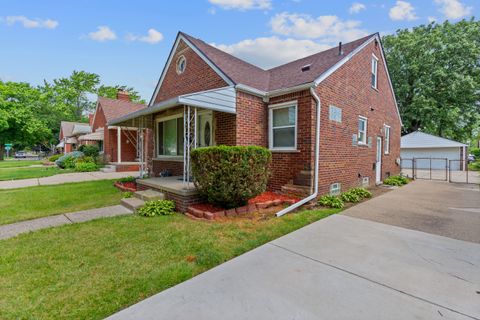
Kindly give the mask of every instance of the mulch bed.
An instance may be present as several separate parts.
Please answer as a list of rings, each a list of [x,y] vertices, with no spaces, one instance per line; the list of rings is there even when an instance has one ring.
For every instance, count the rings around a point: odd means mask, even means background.
[[[283,201],[287,200],[294,200],[294,203],[299,201],[300,199],[293,197],[272,192],[267,191],[253,198],[248,201],[249,204],[254,204],[261,203],[269,201],[273,201],[277,199],[279,199]]]
[[[115,182],[114,185],[116,187],[122,191],[125,192],[133,192],[137,191],[137,184],[134,182]]]

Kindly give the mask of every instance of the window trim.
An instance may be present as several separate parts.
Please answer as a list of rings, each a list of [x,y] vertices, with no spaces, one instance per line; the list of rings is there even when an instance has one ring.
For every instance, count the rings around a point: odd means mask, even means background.
[[[268,106],[269,112],[269,121],[268,119],[269,127],[269,136],[268,138],[269,142],[269,149],[273,151],[297,151],[297,142],[298,120],[298,104],[297,100],[290,101],[271,105]],[[273,111],[279,109],[286,108],[294,106],[295,108],[295,124],[293,125],[284,126],[273,128]],[[276,129],[287,128],[291,128],[289,127],[294,127],[294,147],[273,147],[273,130]]]
[[[388,125],[384,124],[385,131],[384,144],[384,154],[390,154],[390,143],[391,127]],[[388,129],[388,139],[387,136],[387,127]]]
[[[371,76],[374,75],[375,75],[375,82],[374,86],[372,83],[371,86],[372,88],[378,90],[378,65],[379,59],[373,54],[372,53],[371,66]],[[375,60],[375,70],[373,70],[373,66]],[[371,78],[370,81],[371,83]]]
[[[368,118],[363,116],[359,116],[358,119],[359,120],[361,119],[365,121],[365,128],[364,132],[365,132],[363,140],[360,140],[360,128],[358,125],[358,121],[357,124],[358,128],[357,129],[357,144],[362,145],[367,145],[368,137],[367,139],[368,131]]]
[[[341,184],[340,182],[336,182],[331,184],[330,183],[329,190],[329,195],[331,195],[336,196],[341,194]],[[332,193],[333,187],[335,185],[339,186],[335,189],[337,193]]]
[[[168,116],[155,118],[155,139],[156,137],[155,146],[155,153],[156,159],[163,159],[167,158],[174,159],[183,159],[185,155],[160,155],[159,152],[158,144],[159,142],[158,123],[185,117],[183,113],[177,113],[179,114],[170,115]],[[177,143],[178,145],[178,140]],[[177,152],[178,154],[178,149]]]

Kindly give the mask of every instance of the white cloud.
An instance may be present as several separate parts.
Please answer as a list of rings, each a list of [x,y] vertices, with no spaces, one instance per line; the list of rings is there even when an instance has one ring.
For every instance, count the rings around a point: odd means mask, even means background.
[[[136,41],[145,42],[151,44],[155,44],[163,40],[163,38],[164,38],[162,33],[152,28],[149,28],[146,36],[140,36],[132,34],[127,34],[126,39],[129,41]]]
[[[113,40],[117,39],[115,32],[111,30],[108,26],[99,26],[96,31],[88,33],[87,37],[91,39],[92,40],[102,42],[109,40]]]
[[[355,2],[357,3],[353,3],[349,9],[349,13],[351,14],[355,14],[360,12],[361,11],[366,9],[366,6],[364,4]]]
[[[360,27],[361,23],[360,21],[350,20],[343,21],[338,17],[333,15],[321,16],[314,18],[309,15],[283,12],[273,17],[270,22],[272,30],[274,33],[282,35],[304,38],[319,39],[326,42],[341,41],[350,41],[364,36],[368,33]]]
[[[434,22],[438,21],[437,20],[437,18],[432,16],[428,16],[427,19],[429,23]]]
[[[417,18],[414,7],[408,2],[400,0],[396,1],[396,5],[390,9],[389,14],[390,18],[393,20],[404,20],[411,21],[417,19]]]
[[[58,21],[50,19],[40,19],[38,18],[34,19],[30,19],[24,16],[8,16],[3,19],[7,25],[13,25],[17,23],[20,23],[25,28],[37,28],[54,29],[59,25]]]
[[[210,4],[216,5],[224,9],[250,10],[251,9],[271,9],[271,0],[209,0]]]
[[[439,4],[441,6],[440,10],[445,16],[446,17],[450,19],[457,19],[470,15],[472,12],[473,8],[465,5],[461,2],[458,0],[435,0],[435,3]]]
[[[281,39],[275,36],[270,37],[262,37],[254,39],[246,39],[234,44],[228,45],[223,44],[213,45],[222,50],[262,68],[267,69],[322,51],[331,47],[330,45],[319,43],[312,40],[301,40],[288,38],[286,39]]]

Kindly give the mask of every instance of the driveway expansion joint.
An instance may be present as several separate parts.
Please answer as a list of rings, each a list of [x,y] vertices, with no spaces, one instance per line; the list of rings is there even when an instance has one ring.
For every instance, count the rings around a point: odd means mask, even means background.
[[[408,296],[415,299],[425,302],[430,304],[450,311],[469,318],[476,320],[480,320],[480,318],[466,314],[460,311],[442,305],[424,298],[414,295],[402,290],[398,289],[377,281],[353,272],[343,268],[308,256],[297,252],[271,242],[267,244],[273,246],[290,253],[309,260],[337,270],[362,279],[372,283]]]

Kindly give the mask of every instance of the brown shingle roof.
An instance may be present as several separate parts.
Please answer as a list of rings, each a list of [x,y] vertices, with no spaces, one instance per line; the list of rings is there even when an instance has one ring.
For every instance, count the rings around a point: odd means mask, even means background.
[[[146,105],[131,102],[125,100],[111,99],[98,96],[98,102],[102,108],[106,119],[107,123],[116,118],[118,118],[133,112],[146,108]]]
[[[63,137],[71,137],[75,125],[87,125],[88,127],[88,123],[73,122],[65,121],[61,121],[61,130],[63,134]]]
[[[332,67],[347,55],[363,44],[367,40],[376,34],[373,34],[342,45],[343,55],[338,55],[338,46],[282,65],[268,70],[265,70],[251,64],[233,56],[198,39],[184,33],[180,33],[195,46],[214,64],[228,77],[236,84],[243,84],[264,91],[269,91],[296,86],[314,81],[318,77]],[[310,70],[302,72],[301,68],[306,65],[310,65]]]

